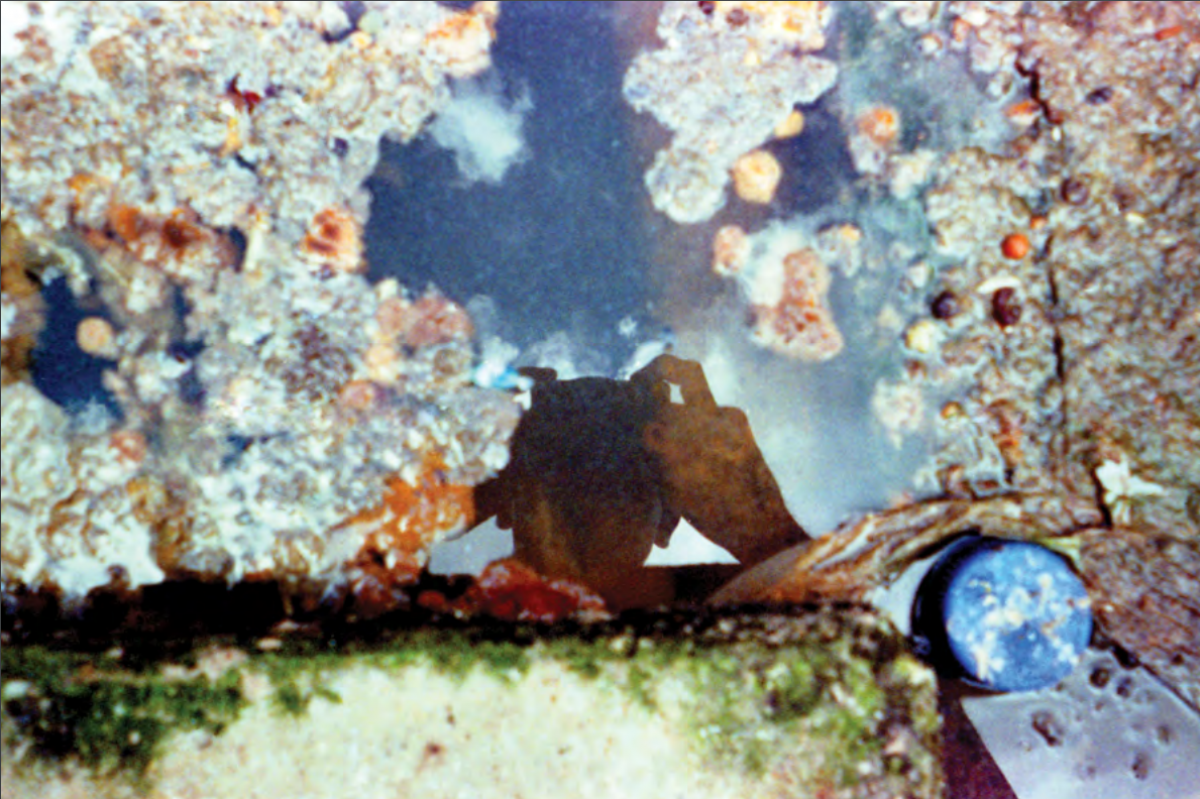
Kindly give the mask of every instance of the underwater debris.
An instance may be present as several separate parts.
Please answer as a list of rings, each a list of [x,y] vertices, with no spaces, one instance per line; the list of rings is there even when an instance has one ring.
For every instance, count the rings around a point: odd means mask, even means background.
[[[830,61],[809,54],[825,47],[824,31],[830,22],[831,4],[819,2],[717,4],[709,15],[692,2],[666,2],[656,29],[664,47],[637,56],[625,76],[624,97],[636,110],[650,113],[674,134],[670,147],[660,151],[645,177],[653,205],[676,222],[688,224],[705,221],[724,205],[729,174],[737,160],[774,136],[776,127],[792,113],[794,105],[813,103],[835,83],[838,68]]]
[[[499,528],[513,530],[514,558],[547,579],[561,578],[590,587],[612,611],[670,602],[674,591],[670,573],[645,566],[654,545],[666,546],[681,519],[749,567],[806,535],[788,512],[776,483],[757,446],[745,415],[735,408],[717,407],[699,363],[661,354],[625,381],[594,377],[560,381],[549,369],[525,370],[534,380],[531,403],[512,438],[512,459],[499,476],[476,490],[477,522],[494,517]],[[672,400],[673,389],[683,400]]]

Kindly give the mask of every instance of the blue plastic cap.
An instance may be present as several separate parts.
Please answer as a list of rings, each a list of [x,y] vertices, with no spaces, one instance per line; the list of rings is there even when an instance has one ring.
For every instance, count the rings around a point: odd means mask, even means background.
[[[1073,670],[1090,641],[1092,623],[1090,604],[1085,587],[1062,557],[1039,545],[1025,542],[979,539],[958,558],[946,585],[941,607],[949,649],[968,680],[988,689],[1007,692],[1036,690],[1055,686]]]

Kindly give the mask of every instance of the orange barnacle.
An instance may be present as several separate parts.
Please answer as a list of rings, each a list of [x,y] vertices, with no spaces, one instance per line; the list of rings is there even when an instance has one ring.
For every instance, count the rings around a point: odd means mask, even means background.
[[[77,345],[81,351],[89,355],[100,357],[113,357],[116,353],[114,344],[115,332],[111,324],[104,317],[92,316],[80,321],[76,329],[76,339]]]
[[[425,44],[429,51],[442,62],[448,74],[456,78],[470,77],[486,69],[491,63],[490,46],[495,36],[495,24],[498,13],[498,3],[484,1],[475,3],[468,11],[457,13],[444,21],[426,35]]]
[[[184,281],[203,279],[213,269],[223,268],[234,263],[237,253],[229,239],[202,224],[198,215],[186,206],[176,210],[166,217],[146,214],[133,206],[117,203],[108,209],[106,231],[83,230],[86,240],[100,250],[116,245],[140,261],[162,271],[171,278]]]
[[[411,323],[411,302],[403,296],[394,296],[380,302],[375,314],[375,320],[379,327],[379,333],[382,338],[389,341],[394,338],[402,336],[407,330]]]
[[[717,275],[727,276],[735,274],[740,271],[745,264],[749,254],[750,245],[744,229],[736,225],[726,225],[719,229],[713,238],[713,270]]]
[[[132,206],[118,203],[111,207],[108,214],[108,224],[112,231],[128,245],[133,243],[148,233],[152,225],[138,209]]]
[[[374,383],[368,380],[352,380],[344,385],[338,393],[338,404],[347,411],[365,411],[370,409],[380,402],[382,395],[382,390]]]
[[[1024,126],[1032,125],[1040,114],[1042,109],[1039,103],[1033,99],[1027,99],[1008,106],[1005,110],[1005,115],[1012,121],[1017,124]]]
[[[315,216],[301,245],[302,251],[312,259],[339,272],[356,272],[363,268],[361,226],[356,218],[347,211],[335,208],[327,208]]]
[[[953,40],[957,43],[961,43],[965,42],[972,29],[972,25],[963,18],[960,17],[955,19],[952,25],[951,32]]]
[[[410,346],[421,347],[450,342],[469,340],[474,334],[474,326],[469,316],[461,306],[439,294],[431,291],[411,305],[411,324],[404,330],[403,341]]]
[[[731,171],[736,194],[744,201],[757,204],[766,204],[771,202],[782,176],[782,168],[777,158],[767,150],[758,149],[741,156],[732,167]]]
[[[860,133],[865,136],[878,146],[883,147],[890,145],[899,136],[900,122],[898,112],[893,108],[881,105],[870,108],[858,117],[857,126]]]
[[[788,254],[783,258],[784,274],[784,281],[782,302],[805,306],[816,306],[821,304],[822,298],[829,288],[831,280],[829,269],[811,249],[803,249]]]
[[[144,434],[136,430],[119,430],[112,433],[109,440],[110,445],[119,460],[131,466],[138,466],[145,460],[148,449],[147,441]]]
[[[1025,234],[1017,232],[1008,235],[1001,241],[1001,251],[1004,257],[1013,260],[1018,260],[1023,258],[1030,252],[1031,246],[1028,238]]]
[[[1176,37],[1184,32],[1184,26],[1180,24],[1176,24],[1157,30],[1154,34],[1155,41],[1165,41]]]
[[[805,124],[805,118],[802,112],[797,109],[793,109],[788,116],[779,122],[773,130],[773,134],[776,138],[783,139],[792,138],[799,135],[803,131]]]

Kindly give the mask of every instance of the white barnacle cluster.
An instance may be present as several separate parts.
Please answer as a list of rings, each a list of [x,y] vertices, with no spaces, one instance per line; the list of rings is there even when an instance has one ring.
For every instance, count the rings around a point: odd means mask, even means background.
[[[819,2],[716,2],[707,12],[694,2],[666,2],[656,30],[664,46],[638,55],[625,75],[624,96],[634,108],[651,114],[674,135],[670,144],[657,155],[645,178],[654,206],[678,223],[698,223],[708,219],[723,206],[731,171],[740,158],[773,137],[778,126],[790,117],[796,104],[812,104],[835,84],[838,67],[831,61],[812,54],[825,46],[824,32],[830,20],[830,4]]]

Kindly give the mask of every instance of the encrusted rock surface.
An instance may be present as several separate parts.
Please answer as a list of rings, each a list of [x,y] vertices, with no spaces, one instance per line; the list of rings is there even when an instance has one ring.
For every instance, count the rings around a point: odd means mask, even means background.
[[[776,128],[789,117],[795,104],[812,104],[834,84],[838,72],[834,62],[811,54],[824,48],[829,11],[824,2],[720,2],[714,3],[666,2],[656,30],[664,46],[637,56],[625,77],[624,95],[635,109],[649,112],[674,134],[670,146],[660,151],[645,177],[654,206],[678,223],[697,223],[708,219],[724,205],[730,170],[740,158],[772,137]]]
[[[340,3],[147,3],[6,4],[1,80],[3,161],[0,200],[4,229],[3,591],[47,589],[75,601],[97,586],[130,589],[165,578],[281,580],[315,601],[369,585],[380,596],[419,573],[431,543],[471,523],[470,487],[502,468],[519,411],[509,394],[473,386],[473,328],[464,310],[431,290],[417,297],[395,282],[367,283],[361,238],[370,199],[362,185],[375,166],[381,137],[411,140],[450,98],[448,82],[486,69],[498,8],[486,2],[460,12],[431,3],[366,3],[352,10]],[[103,387],[112,404],[66,415],[27,380],[28,339],[41,327],[40,285],[65,279],[73,301],[99,315],[77,335],[84,351],[105,361]]]

